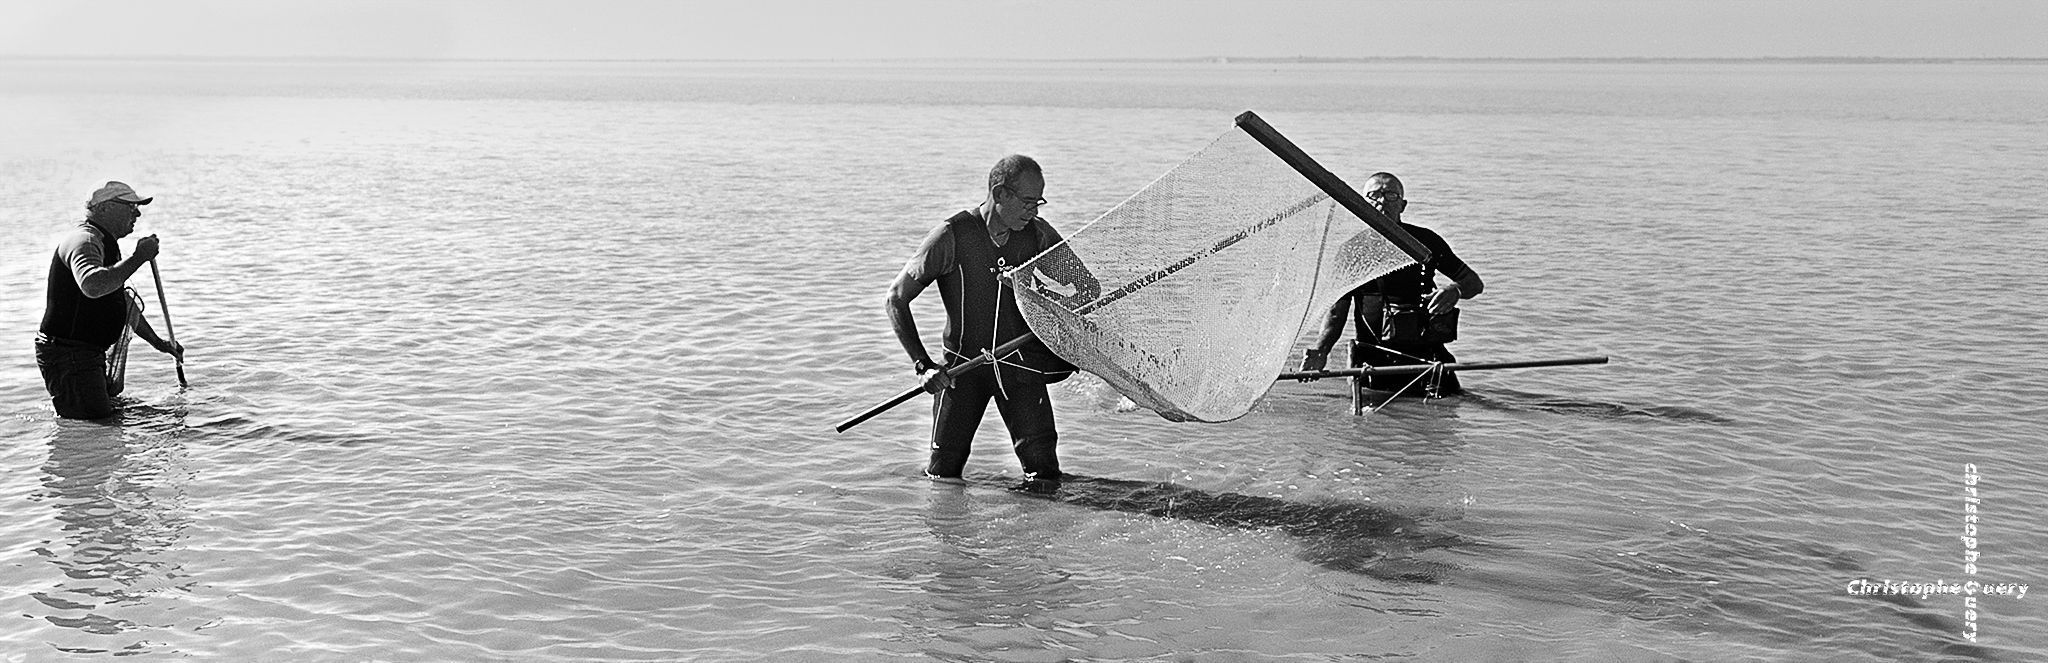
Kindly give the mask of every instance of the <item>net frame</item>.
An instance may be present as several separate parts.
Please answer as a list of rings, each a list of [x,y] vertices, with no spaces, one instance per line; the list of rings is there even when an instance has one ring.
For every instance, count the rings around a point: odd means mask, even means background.
[[[1249,110],[1236,117],[1233,129],[1066,239],[1005,274],[1034,333],[1063,358],[1105,381],[1135,403],[1174,421],[1221,422],[1243,416],[1272,386],[1304,328],[1343,293],[1400,267],[1428,260],[1429,250],[1257,115]],[[1098,283],[1088,292],[1063,293],[1046,282],[1096,281],[1089,265],[1109,268],[1115,289]],[[1200,183],[1226,176],[1248,180],[1240,189],[1187,187],[1184,179]],[[1363,222],[1364,229],[1338,243],[1331,240],[1348,219]],[[1148,318],[1115,309],[1133,296],[1148,300],[1132,307],[1155,314]],[[1189,290],[1184,282],[1230,285],[1226,292]],[[1219,169],[1214,163],[1233,164],[1232,158],[1249,164],[1237,170]],[[1261,260],[1244,255],[1291,255],[1293,260]],[[1106,245],[1112,255],[1090,255]],[[1312,246],[1314,260],[1299,259]],[[1090,250],[1075,250],[1080,239]]]
[[[123,288],[128,309],[122,328],[115,342],[109,346],[105,354],[105,379],[108,387],[109,395],[118,395],[125,391],[125,377],[130,343],[134,337],[134,328],[146,307],[140,295],[132,288]]]

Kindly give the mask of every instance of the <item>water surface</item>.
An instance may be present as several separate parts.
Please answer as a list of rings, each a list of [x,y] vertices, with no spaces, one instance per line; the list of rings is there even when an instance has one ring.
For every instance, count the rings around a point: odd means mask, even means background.
[[[27,661],[109,657],[331,660],[1677,660],[2028,660],[2048,656],[2046,597],[1983,597],[1970,644],[1962,598],[1851,596],[1852,580],[1963,581],[1964,466],[1980,472],[1980,582],[2048,582],[2044,456],[2043,203],[2031,176],[2048,169],[2042,65],[2018,63],[695,64],[689,63],[0,62],[0,338],[0,549],[0,644]],[[1180,425],[1131,408],[1086,375],[1055,387],[1065,466],[1086,477],[1051,495],[1024,492],[992,415],[962,487],[918,479],[929,418],[919,401],[840,435],[829,426],[910,384],[880,305],[883,289],[928,227],[970,204],[995,157],[1021,150],[1046,164],[1048,219],[1070,233],[1209,142],[1249,107],[1352,182],[1381,169],[1402,174],[1414,199],[1407,219],[1440,231],[1487,280],[1487,294],[1466,304],[1457,354],[1470,362],[1606,354],[1613,365],[1470,374],[1460,400],[1401,403],[1359,418],[1339,383],[1281,384],[1244,420]],[[136,354],[128,413],[112,424],[54,420],[30,353],[52,234],[79,217],[85,193],[110,178],[156,196],[140,227],[163,238],[162,275],[194,387],[178,391],[167,358]],[[942,315],[930,297],[916,308],[932,344]]]

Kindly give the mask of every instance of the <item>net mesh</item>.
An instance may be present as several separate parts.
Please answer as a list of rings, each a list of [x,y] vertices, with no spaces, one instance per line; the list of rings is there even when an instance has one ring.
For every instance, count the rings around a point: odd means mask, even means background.
[[[129,345],[133,337],[133,329],[144,308],[141,298],[133,289],[124,289],[127,300],[127,319],[116,340],[107,350],[105,359],[106,371],[105,379],[110,395],[118,395],[125,390],[125,371],[127,363]]]
[[[1303,327],[1355,286],[1414,262],[1410,257],[1242,129],[1234,129],[1093,222],[1067,236],[1065,242],[1012,272],[1019,305],[1032,331],[1064,359],[1101,378],[1132,401],[1171,420],[1217,422],[1240,418],[1272,387]]]

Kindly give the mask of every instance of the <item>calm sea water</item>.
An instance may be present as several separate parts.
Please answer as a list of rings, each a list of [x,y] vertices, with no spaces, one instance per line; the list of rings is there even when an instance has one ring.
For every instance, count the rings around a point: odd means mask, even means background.
[[[2035,179],[2048,169],[2048,65],[2025,63],[802,64],[574,63],[84,62],[0,61],[0,283],[0,483],[0,661],[95,659],[1241,661],[1426,660],[2037,660],[2048,657],[2048,343],[2042,333],[2048,206]],[[880,308],[883,288],[928,227],[978,199],[977,184],[998,155],[1025,151],[1046,164],[1048,220],[1073,231],[1226,130],[1249,107],[1350,181],[1387,169],[1408,181],[1411,221],[1439,230],[1487,280],[1454,349],[1468,362],[1609,354],[1613,365],[1467,374],[1471,396],[1352,415],[1341,383],[1280,384],[1248,418],[1220,425],[1174,424],[1129,407],[1086,375],[1054,389],[1066,467],[1085,476],[1052,496],[1021,493],[999,421],[986,421],[965,488],[919,479],[929,415],[920,400],[841,435],[831,425],[912,383]],[[109,178],[156,196],[140,227],[163,238],[162,279],[193,387],[178,390],[169,360],[139,348],[130,367],[131,406],[116,424],[54,420],[31,354],[52,235],[80,217],[84,195]],[[1854,593],[1855,582],[2029,584],[2045,595],[1907,597]],[[916,308],[932,344],[942,315],[931,296]],[[147,277],[132,282],[161,314]],[[1966,532],[1981,555],[1966,573]]]

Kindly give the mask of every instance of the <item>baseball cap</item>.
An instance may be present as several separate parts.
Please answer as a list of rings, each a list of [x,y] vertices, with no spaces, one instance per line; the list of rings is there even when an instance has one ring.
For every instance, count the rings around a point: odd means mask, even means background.
[[[148,204],[154,199],[141,197],[127,184],[117,181],[110,181],[92,194],[87,207],[92,207],[111,200],[117,200],[139,205]]]

